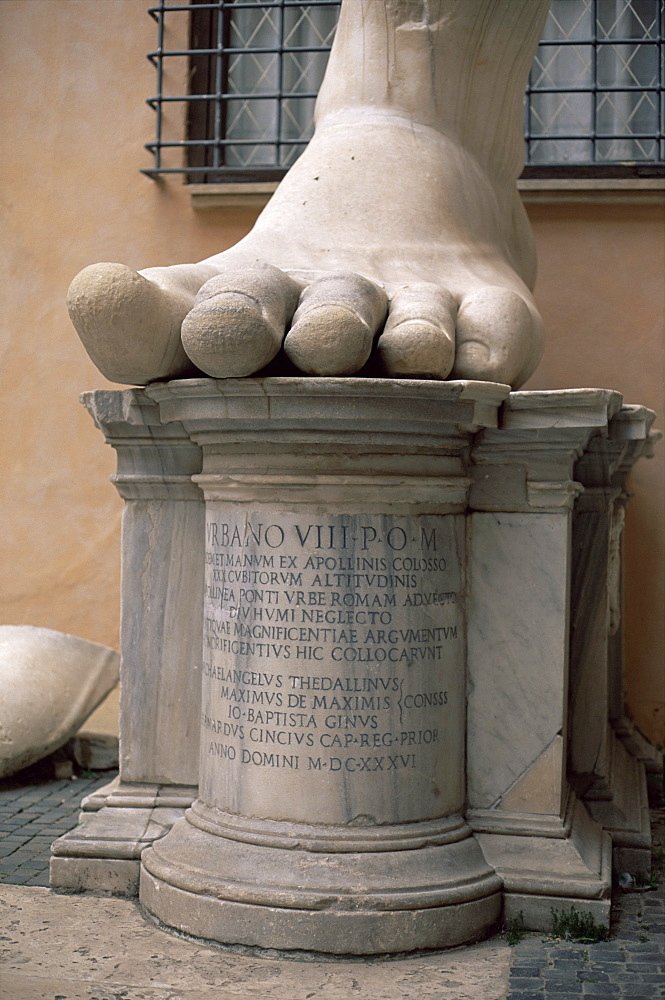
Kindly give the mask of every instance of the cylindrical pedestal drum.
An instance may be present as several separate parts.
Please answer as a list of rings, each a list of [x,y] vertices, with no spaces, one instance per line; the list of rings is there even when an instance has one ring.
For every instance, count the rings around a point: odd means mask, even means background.
[[[496,423],[496,410],[509,388],[482,383],[295,378],[173,382],[149,389],[165,420],[180,420],[204,452],[203,472],[197,479],[206,499],[205,598],[202,646],[201,756],[198,799],[170,832],[142,854],[141,901],[167,926],[198,937],[229,943],[345,954],[385,953],[455,945],[482,937],[500,916],[501,884],[464,821],[465,663],[465,455],[474,432]]]

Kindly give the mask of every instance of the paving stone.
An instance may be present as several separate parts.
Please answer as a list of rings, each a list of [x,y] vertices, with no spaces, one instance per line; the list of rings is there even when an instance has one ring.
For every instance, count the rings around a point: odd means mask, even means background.
[[[41,873],[35,869],[31,870],[27,869],[21,871],[17,871],[11,881],[12,884],[21,885],[28,884],[29,880]]]
[[[23,848],[30,843],[32,838],[28,836],[19,836],[15,833],[10,837],[4,838],[0,837],[0,846],[3,854],[8,854]]]
[[[532,991],[543,987],[544,984],[542,979],[538,976],[528,977],[517,975],[511,967],[511,988]]]
[[[26,881],[25,885],[31,885],[35,886],[48,887],[49,885],[49,874],[48,869],[33,878]]]
[[[637,982],[642,982],[642,977],[636,977],[635,974],[627,973],[622,974],[616,974],[611,981],[615,984],[623,987],[624,991],[633,986]]]
[[[654,993],[645,987],[643,991],[638,993],[628,992],[621,994],[627,1000],[656,1000],[657,997],[663,997],[663,992]]]
[[[654,941],[630,943],[630,951],[631,957],[635,958],[640,955],[649,956],[649,955],[660,956],[663,954],[663,948],[661,943]]]
[[[591,982],[587,981],[583,983],[583,991],[584,995],[600,997],[614,997],[620,995],[620,987],[612,982]]]

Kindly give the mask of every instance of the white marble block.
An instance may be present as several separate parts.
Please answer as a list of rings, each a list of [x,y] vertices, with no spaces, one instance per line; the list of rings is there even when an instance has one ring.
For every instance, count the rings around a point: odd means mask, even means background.
[[[27,626],[0,625],[0,778],[8,776],[34,763],[63,746],[116,685],[119,673],[119,657],[116,651],[102,645],[50,629]]]

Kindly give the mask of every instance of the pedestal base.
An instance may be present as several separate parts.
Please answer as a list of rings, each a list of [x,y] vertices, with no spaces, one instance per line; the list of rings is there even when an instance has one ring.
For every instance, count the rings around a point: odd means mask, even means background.
[[[297,835],[289,847],[270,847],[227,839],[193,827],[187,818],[180,820],[170,835],[143,852],[140,895],[141,903],[165,925],[198,938],[271,948],[365,955],[447,947],[478,940],[492,930],[501,916],[501,881],[486,863],[474,836],[458,816],[441,820],[438,838],[433,823],[413,824],[367,832],[365,839],[399,837],[407,826],[415,844],[417,827],[428,827],[420,840],[444,839],[449,842],[410,850],[336,851],[298,849]]]
[[[140,857],[144,848],[164,836],[192,802],[197,789],[184,786],[170,786],[126,784],[116,780],[83,801],[79,826],[54,842],[50,864],[50,883],[53,888],[74,891],[103,891],[134,898],[139,892]]]
[[[104,789],[85,802],[82,826],[55,843],[51,878],[56,887],[134,894],[168,928],[221,943],[345,954],[376,954],[459,945],[487,935],[501,915],[547,931],[554,910],[590,912],[599,924],[609,920],[613,842],[616,867],[637,873],[648,853],[643,775],[620,746],[612,769],[608,722],[639,760],[649,755],[621,721],[620,534],[625,474],[647,445],[652,415],[605,389],[518,394],[490,383],[299,378],[193,379],[120,394],[96,393],[91,411],[120,456],[117,483],[128,503],[124,532],[123,668],[125,672],[121,776],[138,783]],[[199,790],[156,783],[197,781]]]
[[[502,878],[504,885],[504,916],[506,921],[521,919],[528,930],[549,930],[552,926],[552,911],[568,911],[572,908],[579,912],[590,912],[597,923],[609,925],[611,899],[612,843],[608,834],[590,817],[582,804],[572,794],[569,798],[566,819],[525,814],[506,814],[499,810],[474,813],[472,820],[475,830],[481,825],[484,831],[475,833],[486,858]]]
[[[590,788],[584,798],[589,813],[611,836],[613,847],[613,869],[617,874],[628,873],[639,881],[648,881],[651,863],[651,838],[647,786],[644,765],[629,753],[621,742],[615,737],[610,742],[611,757],[610,780],[605,788],[600,782]]]

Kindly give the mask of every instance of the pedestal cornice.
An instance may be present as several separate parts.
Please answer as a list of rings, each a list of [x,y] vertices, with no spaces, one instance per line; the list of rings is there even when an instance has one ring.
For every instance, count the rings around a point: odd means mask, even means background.
[[[620,394],[611,390],[575,389],[543,392],[513,392],[503,404],[498,427],[485,430],[478,434],[472,453],[472,474],[471,507],[478,510],[553,511],[571,509],[583,488],[576,475],[577,462],[596,439],[607,439],[610,422],[620,411],[622,399]]]
[[[638,459],[651,454],[654,441],[661,435],[650,430],[655,418],[655,412],[642,406],[624,405],[610,420],[607,434],[595,436],[590,440],[589,445],[575,466],[575,476],[583,485],[587,489],[595,487],[613,487],[619,492],[625,487],[626,477]]]
[[[201,501],[201,494],[191,478],[201,469],[201,452],[182,425],[175,423],[164,425],[161,421],[158,407],[141,388],[120,391],[102,390],[83,393],[80,400],[109,444],[115,449],[117,457],[117,472],[110,478],[123,499],[184,500]]]
[[[473,437],[480,428],[497,426],[499,406],[509,393],[507,386],[490,383],[349,378],[268,378],[264,379],[188,380],[153,385],[146,391],[159,406],[162,421],[179,421],[205,452],[203,475],[195,478],[208,497],[239,503],[270,503],[278,493],[283,502],[335,505],[336,509],[399,509],[417,505],[421,511],[464,511],[468,497],[467,458]]]
[[[335,455],[399,452],[402,444],[413,454],[442,454],[451,446],[458,452],[465,446],[467,437],[483,427],[497,427],[499,406],[509,393],[509,386],[491,383],[349,378],[256,378],[219,380],[207,379],[173,381],[150,386],[145,392],[159,404],[162,421],[181,421],[199,443],[229,456],[249,452],[286,453],[300,446]]]

